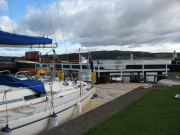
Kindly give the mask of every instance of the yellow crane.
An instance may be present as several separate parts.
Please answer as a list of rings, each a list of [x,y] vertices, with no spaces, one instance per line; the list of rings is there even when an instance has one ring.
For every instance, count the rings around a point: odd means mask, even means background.
[[[55,53],[56,61],[60,62],[60,60],[57,55],[54,49],[51,50],[46,53],[46,58],[48,54],[48,53],[52,51],[53,51],[54,55]]]

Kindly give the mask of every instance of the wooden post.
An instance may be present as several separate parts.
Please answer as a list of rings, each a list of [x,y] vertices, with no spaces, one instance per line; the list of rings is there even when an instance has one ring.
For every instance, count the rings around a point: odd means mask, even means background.
[[[122,78],[122,64],[121,66],[121,80]]]
[[[157,76],[157,82],[162,78],[159,76]],[[156,73],[159,75],[162,75],[162,72],[160,71]]]
[[[132,82],[132,76],[130,72],[130,82]]]
[[[99,63],[98,66],[98,79],[100,76],[99,67]]]
[[[138,72],[138,82],[140,82],[140,72]]]
[[[144,72],[144,82],[148,82],[146,80],[146,72]]]
[[[142,66],[142,75],[144,79],[144,63]]]

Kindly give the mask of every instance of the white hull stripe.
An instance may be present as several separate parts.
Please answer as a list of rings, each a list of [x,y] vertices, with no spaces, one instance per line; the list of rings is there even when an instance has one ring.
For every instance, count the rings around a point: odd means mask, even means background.
[[[47,116],[47,117],[42,118],[38,120],[25,124],[24,125],[13,128],[10,130],[15,130],[22,127],[35,123],[48,118],[51,116]],[[56,113],[57,114],[61,113],[62,112],[71,108],[77,104],[75,104],[63,110]],[[80,101],[81,102],[90,96],[93,92],[91,94]]]
[[[7,101],[7,104],[14,103],[14,102],[25,101],[23,100],[25,99],[21,98],[19,99],[18,99]],[[4,102],[0,102],[0,105],[6,104],[6,101],[2,101]],[[40,84],[39,86],[41,86]],[[35,85],[34,87],[36,87]],[[27,86],[27,88],[28,88],[28,87]],[[44,95],[44,97],[45,97],[45,96]]]

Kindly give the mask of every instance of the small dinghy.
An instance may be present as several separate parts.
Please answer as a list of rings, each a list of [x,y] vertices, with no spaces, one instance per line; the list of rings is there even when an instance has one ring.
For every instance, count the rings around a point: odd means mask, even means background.
[[[111,81],[109,82],[114,83],[119,83],[124,81],[126,79],[124,77],[120,77],[120,76],[121,75],[117,74],[109,80]]]

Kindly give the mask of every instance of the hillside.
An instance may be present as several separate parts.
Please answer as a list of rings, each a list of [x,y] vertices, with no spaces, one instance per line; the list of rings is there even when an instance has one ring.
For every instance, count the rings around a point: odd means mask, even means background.
[[[111,59],[109,60],[114,59],[112,60],[119,59],[130,59],[130,53],[133,53],[133,59],[143,59],[141,58],[146,59],[172,59],[173,57],[173,53],[156,53],[142,52],[138,51],[140,52],[135,51],[137,52],[127,51],[93,51],[95,52],[91,52],[91,55],[94,60],[102,60],[102,59],[104,60]],[[62,60],[68,60],[68,56],[65,54],[61,55],[58,55],[58,57]],[[82,53],[83,56],[87,58],[88,57],[88,53]],[[180,53],[178,53],[177,56],[180,57]],[[73,53],[76,54],[78,53]]]
[[[142,52],[138,51],[134,52],[130,51],[120,51],[117,50],[113,51],[97,51],[91,52],[91,57],[92,55],[93,60],[106,60],[124,59],[130,59],[130,53],[133,53],[133,59],[164,59],[172,59],[173,57],[173,53],[158,53]],[[0,56],[0,62],[11,62],[13,61],[13,57],[10,57]],[[68,54],[61,54],[63,55],[58,55],[58,58],[60,58],[62,62],[63,61],[67,61],[68,59]],[[44,58],[49,61],[52,61],[53,57],[52,55],[48,55],[48,56],[43,55],[40,57]],[[88,57],[88,52],[84,53],[80,53],[86,58]],[[180,58],[180,53],[177,53],[177,57]],[[74,54],[79,54],[77,53],[71,53]]]

